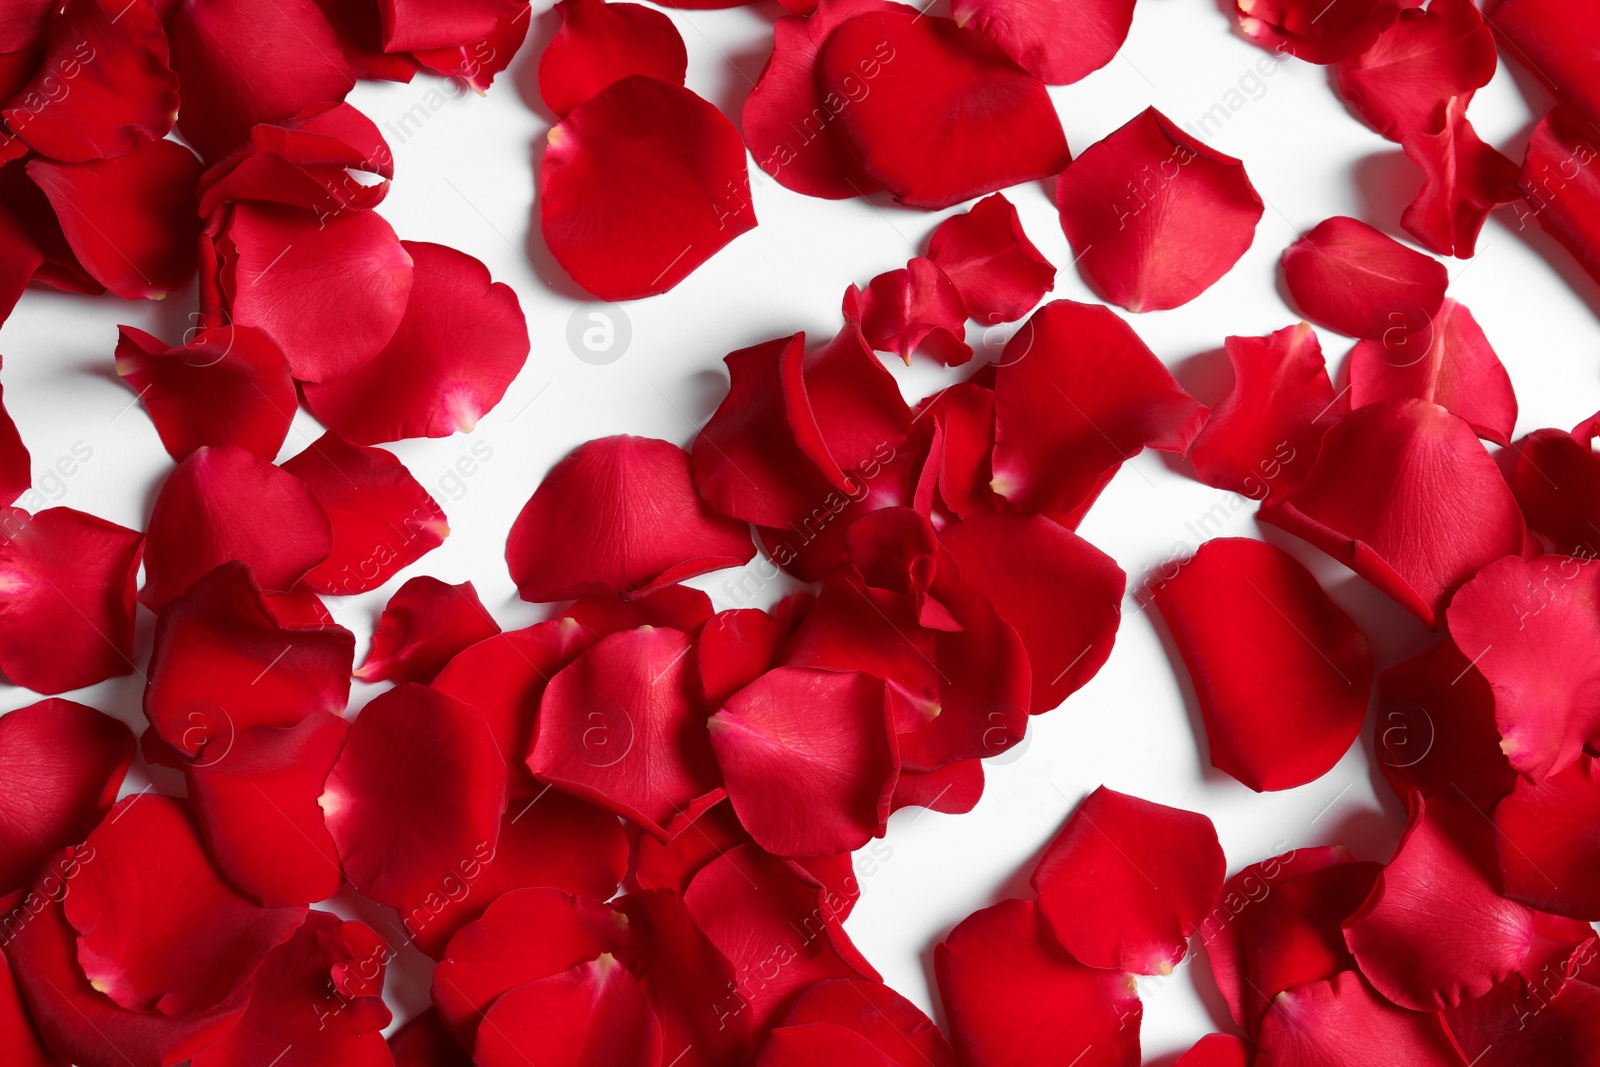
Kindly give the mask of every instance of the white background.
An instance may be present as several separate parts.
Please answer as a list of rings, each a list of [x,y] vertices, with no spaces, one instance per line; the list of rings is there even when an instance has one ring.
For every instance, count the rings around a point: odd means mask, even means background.
[[[536,58],[559,19],[542,4],[527,45],[484,99],[423,76],[410,85],[362,84],[349,99],[382,127],[397,155],[397,178],[382,211],[404,238],[445,242],[480,258],[519,294],[532,336],[532,357],[504,400],[470,435],[389,445],[444,505],[453,532],[445,544],[375,593],[332,605],[362,646],[387,595],[415,573],[473,582],[503,628],[530,624],[546,610],[517,600],[502,558],[509,524],[548,467],[581,440],[625,431],[687,443],[723,395],[725,352],[797,330],[831,337],[844,287],[905,264],[941,217],[873,201],[830,202],[794,195],[751,167],[758,224],[667,295],[625,305],[633,339],[622,359],[601,367],[578,360],[565,342],[568,319],[583,298],[552,263],[530,221],[536,165],[551,119],[534,90]],[[1363,858],[1388,859],[1404,817],[1371,761],[1371,730],[1328,776],[1296,790],[1259,796],[1207,766],[1188,682],[1169,656],[1160,627],[1130,597],[1111,660],[1065,707],[1034,721],[1024,747],[991,765],[984,800],[967,816],[902,811],[890,822],[888,859],[862,872],[863,896],[847,928],[890,985],[932,1010],[931,948],[964,915],[1006,896],[1025,895],[1033,861],[1080,797],[1099,784],[1210,815],[1234,870],[1289,847],[1344,842]],[[1227,334],[1259,335],[1295,322],[1276,275],[1277,256],[1301,232],[1331,214],[1352,214],[1400,237],[1398,215],[1420,185],[1420,172],[1340,104],[1326,69],[1291,61],[1277,68],[1211,0],[1141,0],[1127,46],[1107,68],[1053,94],[1075,154],[1152,104],[1181,125],[1194,125],[1216,103],[1237,105],[1208,143],[1242,159],[1267,206],[1251,250],[1225,279],[1185,308],[1133,317],[1136,330],[1203,401],[1218,400],[1215,353]],[[29,291],[0,333],[5,401],[31,451],[42,498],[141,529],[169,461],[147,417],[112,371],[117,323],[130,323],[176,343],[195,308],[194,286],[156,305]],[[1485,230],[1476,260],[1450,262],[1451,294],[1471,309],[1508,368],[1523,407],[1517,433],[1548,425],[1569,428],[1600,408],[1600,290],[1534,225],[1519,231],[1515,211],[1502,208]],[[1153,452],[1125,465],[1079,531],[1117,560],[1135,583],[1160,562],[1197,544],[1190,525],[1230,495],[1200,485]],[[671,13],[690,56],[688,84],[735,119],[769,52],[776,5],[767,0],[755,9]],[[1146,1060],[1163,1064],[1227,1018],[1204,964],[1143,985]],[[1426,646],[1428,634],[1353,575],[1285,536],[1267,532],[1309,564],[1376,642],[1383,667]],[[1468,112],[1481,135],[1520,162],[1531,123],[1550,103],[1530,77],[1505,63]],[[1043,181],[1008,191],[1036,245],[1061,269],[1054,295],[1088,301]],[[390,994],[400,1021],[426,1004],[426,962],[411,949],[393,964]],[[136,674],[73,695],[142,729]],[[911,400],[969,373],[889,361]],[[80,441],[93,456],[58,481],[43,476]],[[280,458],[299,452],[321,430],[302,412]],[[1260,536],[1251,507],[1236,512],[1225,533]],[[493,452],[464,479],[451,473],[475,444]],[[1005,336],[973,332],[980,359],[995,356]],[[1338,366],[1351,342],[1323,332],[1329,364]],[[5,685],[0,708],[26,706],[36,695]],[[399,137],[399,119],[419,103],[430,117]],[[140,608],[139,653],[147,657],[153,618]],[[697,582],[728,607],[720,574]],[[181,789],[181,780],[158,770],[160,788]],[[357,684],[352,710],[376,690]],[[128,791],[151,780],[136,767]]]

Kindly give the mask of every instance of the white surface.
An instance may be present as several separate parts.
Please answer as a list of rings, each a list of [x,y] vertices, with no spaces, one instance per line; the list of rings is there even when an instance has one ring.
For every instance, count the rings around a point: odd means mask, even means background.
[[[529,322],[534,352],[502,404],[470,435],[389,445],[445,506],[453,532],[447,542],[378,592],[333,605],[364,646],[382,602],[405,578],[423,573],[473,582],[504,628],[528,624],[545,613],[517,599],[502,558],[511,520],[550,465],[581,440],[624,431],[687,443],[723,395],[725,352],[802,328],[820,338],[836,330],[842,289],[905,263],[942,216],[903,210],[886,201],[822,202],[787,192],[751,166],[758,225],[667,295],[625,305],[633,339],[623,358],[602,367],[576,359],[564,338],[578,298],[530,231],[534,168],[550,120],[532,87],[537,55],[557,24],[545,9],[521,55],[483,100],[424,77],[409,85],[363,84],[349,99],[383,127],[397,155],[397,178],[382,211],[404,238],[445,242],[480,258],[518,293]],[[1371,729],[1330,775],[1300,789],[1259,796],[1205,766],[1187,681],[1168,659],[1158,629],[1130,596],[1113,655],[1097,677],[1061,709],[1034,721],[1025,748],[994,761],[983,802],[967,816],[902,811],[858,870],[865,892],[847,928],[892,986],[931,1009],[931,948],[957,920],[999,898],[1025,894],[1032,861],[1078,800],[1100,783],[1212,817],[1233,870],[1291,846],[1344,842],[1365,858],[1387,860],[1403,818],[1371,760]],[[1053,94],[1075,153],[1151,104],[1184,125],[1221,103],[1230,117],[1205,139],[1242,160],[1268,207],[1251,250],[1222,282],[1183,309],[1132,317],[1143,339],[1194,389],[1194,356],[1217,349],[1226,334],[1263,334],[1296,321],[1277,289],[1275,260],[1298,233],[1331,214],[1352,214],[1397,235],[1399,212],[1421,182],[1397,150],[1345,111],[1322,68],[1291,61],[1281,65],[1234,33],[1228,17],[1208,0],[1141,0],[1127,47],[1109,67]],[[176,341],[195,306],[194,287],[156,306],[30,290],[0,334],[5,401],[35,459],[37,495],[23,506],[69,505],[140,529],[169,462],[146,415],[111,372],[116,323],[131,323]],[[1514,210],[1501,209],[1485,231],[1476,260],[1450,262],[1453,295],[1471,309],[1507,366],[1522,404],[1519,434],[1546,424],[1569,428],[1599,408],[1600,291],[1534,227],[1519,233]],[[1202,517],[1230,496],[1192,481],[1151,453],[1119,473],[1080,530],[1137,580],[1166,558],[1195,548]],[[689,86],[737,117],[770,48],[772,3],[755,10],[672,12],[690,54]],[[1144,982],[1146,1059],[1164,1063],[1227,1018],[1205,968],[1185,965],[1170,979]],[[1421,628],[1348,572],[1272,532],[1310,565],[1374,638],[1385,666],[1429,643]],[[1520,161],[1530,122],[1548,103],[1505,63],[1469,109],[1480,135]],[[1007,191],[1033,240],[1060,269],[1055,296],[1094,300],[1075,273],[1044,182]],[[72,694],[142,729],[138,674]],[[413,950],[394,964],[391,994],[402,1020],[426,1002],[426,966]],[[908,370],[890,362],[912,400],[960,376],[920,362]],[[1217,534],[1256,535],[1252,506],[1235,510]],[[301,449],[321,431],[301,412],[283,458]],[[1005,335],[973,332],[980,359],[996,355]],[[1324,332],[1329,363],[1338,365],[1351,343]],[[6,686],[0,708],[31,704],[35,695]],[[723,574],[697,582],[724,608]],[[152,616],[140,609],[140,656],[148,655]],[[358,685],[354,709],[376,690]],[[403,115],[427,116],[400,133]],[[162,771],[161,788],[182,788]],[[130,791],[148,782],[136,769]]]

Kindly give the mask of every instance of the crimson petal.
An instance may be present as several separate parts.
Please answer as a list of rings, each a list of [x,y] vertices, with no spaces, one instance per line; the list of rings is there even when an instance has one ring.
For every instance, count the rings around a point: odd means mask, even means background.
[[[1600,86],[1592,61],[1593,50],[1600,41],[1600,14],[1587,8],[1575,8],[1555,0],[1489,0],[1483,5],[1485,18],[1515,51],[1519,60],[1568,102],[1585,112],[1591,121],[1600,119]],[[1564,31],[1555,35],[1549,32],[1551,25],[1561,25]]]
[[[1056,269],[1028,239],[1014,205],[999,193],[984,198],[965,213],[948,217],[933,231],[926,256],[954,283],[970,316],[981,324],[991,325],[1015,321],[1027,314],[1053,286]]]
[[[378,0],[384,28],[383,44],[386,52],[419,51],[451,47],[488,37],[503,20],[517,16],[526,9],[526,0],[458,0],[443,6],[423,0]]]
[[[1282,266],[1289,293],[1300,310],[1312,321],[1346,335],[1384,341],[1393,345],[1405,343],[1408,335],[1426,330],[1442,304],[1449,274],[1439,261],[1407,248],[1363,222],[1338,215],[1324,221],[1300,237],[1282,256]]]
[[[964,339],[967,310],[956,287],[931,260],[915,256],[905,268],[880,274],[871,280],[861,302],[861,328],[864,336],[874,349],[894,352],[909,364],[913,351],[921,350],[949,367],[970,361],[972,352]]]
[[[684,84],[688,57],[681,36],[667,15],[639,4],[601,0],[562,0],[556,6],[562,16],[562,25],[539,59],[538,79],[540,94],[554,113],[561,117],[621,78],[636,74],[647,75],[667,83]]]
[[[3,404],[3,390],[0,390],[0,507],[9,506],[31,487],[31,457],[12,419]],[[4,321],[5,301],[0,297],[0,324]]]
[[[0,953],[0,1052],[5,1054],[7,1063],[15,1067],[61,1067],[62,1062],[50,1054],[43,1044],[27,1012],[5,956]]]
[[[1519,776],[1513,792],[1500,803],[1494,813],[1501,864],[1507,896],[1542,910],[1593,922],[1600,918],[1600,821],[1600,762],[1585,755],[1561,772],[1536,784]]]
[[[805,990],[784,1015],[780,1023],[786,1028],[829,1023],[859,1035],[897,1067],[957,1067],[955,1054],[941,1032],[921,1010],[886,985],[859,979],[832,979],[819,982]]]
[[[386,197],[393,174],[393,154],[373,121],[348,104],[319,104],[281,122],[253,126],[249,139],[205,172],[200,182],[200,215],[207,217],[225,201],[259,200],[308,209],[325,218],[344,211],[373,209]]]
[[[1257,1067],[1372,1067],[1379,1063],[1410,1067],[1460,1067],[1463,1062],[1438,1015],[1408,1011],[1390,1004],[1372,990],[1356,971],[1344,971],[1332,980],[1303,985],[1279,995],[1265,1018],[1255,1061]]]
[[[443,1026],[436,1009],[431,1007],[414,1017],[390,1036],[389,1047],[396,1067],[472,1067],[470,1054],[450,1034]]]
[[[1449,99],[1458,97],[1462,112],[1476,89],[1486,86],[1496,70],[1497,61],[1494,35],[1471,0],[1441,0],[1426,8],[1408,7],[1367,49],[1339,64],[1337,71],[1339,91],[1365,121],[1394,142],[1410,134],[1424,134],[1438,129]]]
[[[1590,133],[1593,121],[1570,106],[1557,106],[1534,128],[1518,183],[1529,210],[1519,212],[1519,228],[1533,214],[1545,230],[1564,246],[1593,278],[1600,278],[1600,181],[1592,166],[1600,151]],[[1596,90],[1596,104],[1600,106],[1600,89]]]
[[[660,1024],[639,982],[610,954],[570,970],[508,991],[488,1009],[473,1058],[478,1067],[525,1067],[532,1055],[549,1067],[656,1067],[663,1062]]]
[[[429,683],[453,657],[470,646],[501,632],[482,604],[470,581],[452,585],[426,575],[406,581],[384,607],[365,661],[354,673],[360,680],[370,682],[390,680]]]
[[[1595,523],[1600,524],[1600,457],[1591,450],[1589,434],[1577,435],[1554,429],[1540,429],[1516,442],[1506,453],[1502,453],[1506,478],[1532,530],[1541,535],[1559,553],[1588,558],[1600,556]]]
[[[1449,102],[1441,130],[1407,133],[1402,143],[1407,156],[1423,170],[1427,182],[1401,216],[1401,226],[1420,243],[1439,254],[1466,258],[1475,254],[1477,238],[1491,209],[1520,200],[1519,166],[1479,138],[1465,115],[1465,100],[1453,97]]]
[[[1172,1067],[1248,1067],[1251,1060],[1251,1047],[1241,1039],[1232,1035],[1217,1033],[1204,1036],[1174,1063]]]
[[[1330,9],[1315,0],[1235,0],[1241,30],[1259,44],[1280,54],[1319,64],[1330,64],[1349,59],[1367,49],[1394,20],[1401,5],[1387,0],[1355,0]]]
[[[1134,12],[1134,0],[1101,0],[1063,5],[1035,0],[958,0],[952,6],[952,16],[961,25],[979,30],[996,40],[1021,66],[1048,84],[1069,85],[1110,62],[1127,38]]]

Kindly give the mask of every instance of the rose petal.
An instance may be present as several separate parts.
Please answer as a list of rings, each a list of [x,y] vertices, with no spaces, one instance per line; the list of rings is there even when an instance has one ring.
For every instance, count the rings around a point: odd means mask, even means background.
[[[852,102],[838,111],[839,127],[866,174],[908,206],[935,209],[1060,172],[1071,159],[1060,123],[1043,84],[1024,71],[990,38],[945,18],[890,10],[864,13],[840,25],[823,44],[815,71],[821,91]],[[936,114],[936,123],[912,119]],[[870,92],[861,92],[862,81],[870,83]]]
[[[27,1012],[5,956],[0,953],[0,1051],[6,1054],[8,1063],[16,1067],[60,1067],[62,1061],[55,1058],[46,1050]]]
[[[1423,188],[1401,216],[1401,226],[1421,244],[1439,254],[1466,258],[1475,254],[1477,238],[1491,209],[1520,200],[1518,165],[1478,138],[1465,114],[1465,99],[1450,99],[1441,131],[1407,133],[1402,142],[1406,155],[1423,170],[1426,180]],[[1471,10],[1470,0],[1461,1]]]
[[[756,1067],[801,1067],[818,1063],[846,1064],[850,1067],[896,1067],[896,1062],[866,1039],[844,1028],[826,1023],[812,1023],[801,1025],[786,1025],[776,1028],[770,1033],[753,1062]]]
[[[912,414],[893,375],[888,372],[866,342],[858,319],[847,317],[846,323],[831,341],[806,353],[803,363],[803,387],[827,453],[842,471],[858,471],[862,479],[875,479],[894,458],[912,428]],[[845,488],[856,489],[860,479],[844,478]]]
[[[1536,1063],[1544,1067],[1583,1067],[1600,1053],[1600,986],[1592,981],[1593,964],[1600,952],[1592,937],[1566,960],[1560,960],[1533,979],[1514,974],[1488,995],[1443,1014],[1458,1048],[1479,1067],[1514,1067]]]
[[[1488,0],[1484,5],[1484,17],[1506,41],[1521,63],[1570,103],[1587,113],[1592,119],[1600,118],[1600,88],[1591,59],[1593,49],[1600,40],[1600,21],[1590,9],[1572,7],[1548,0]],[[1564,32],[1551,35],[1550,26],[1560,24]]]
[[[471,1067],[470,1053],[459,1045],[440,1022],[437,1010],[431,1007],[414,1017],[390,1036],[389,1047],[396,1067]]]
[[[1030,0],[960,0],[952,6],[952,15],[961,26],[971,26],[996,40],[1021,66],[1048,84],[1068,85],[1109,63],[1126,40],[1134,14],[1134,0],[1094,0],[1086,4],[1061,5]]]
[[[661,1027],[638,981],[608,953],[570,970],[508,991],[488,1009],[473,1060],[480,1067],[523,1067],[535,1054],[548,1067],[658,1067],[662,1062]]]
[[[1028,239],[1014,206],[998,192],[981,200],[968,211],[945,219],[934,231],[929,242],[927,257],[954,283],[970,316],[981,324],[990,325],[1015,321],[1026,315],[1053,286],[1056,269]]]
[[[616,593],[646,591],[708,571],[743,564],[755,555],[744,525],[713,514],[697,496],[689,474],[689,455],[668,442],[618,435],[585,443],[552,468],[516,519],[507,542],[506,557],[521,598],[537,602]]]
[[[667,15],[639,4],[601,0],[564,0],[556,5],[562,16],[561,27],[542,53],[538,71],[539,91],[545,102],[559,118],[623,77],[640,73],[676,85],[684,85],[688,57],[681,36]]]
[[[1487,84],[1495,72],[1497,61],[1494,37],[1472,0],[1443,0],[1426,8],[1409,7],[1365,50],[1341,62],[1337,67],[1338,90],[1362,119],[1391,140],[1402,141],[1407,134],[1424,134],[1438,130],[1449,100],[1458,97],[1463,113],[1475,90]]]
[[[1256,1058],[1257,1067],[1371,1067],[1375,1064],[1403,1064],[1407,1067],[1460,1067],[1462,1060],[1438,1016],[1407,1011],[1390,1004],[1375,993],[1356,971],[1344,971],[1332,980],[1303,985],[1279,995],[1264,1020]]]
[[[481,603],[470,581],[454,586],[428,576],[420,576],[407,581],[387,603],[381,615],[365,661],[354,673],[359,680],[370,682],[390,680],[429,683],[452,658],[471,645],[500,633],[500,629]]]
[[[31,457],[12,419],[3,404],[3,391],[0,391],[0,506],[8,506],[31,487]],[[0,298],[0,312],[4,312],[4,301]],[[0,322],[4,322],[4,316],[0,313]]]
[[[657,626],[677,629],[689,634],[696,634],[714,614],[709,596],[704,591],[677,584],[665,584],[637,594],[612,594],[580,598],[569,606],[564,615],[601,636],[644,626]]]
[[[874,349],[896,353],[909,365],[912,351],[920,350],[949,367],[968,362],[972,353],[964,338],[968,312],[957,289],[933,261],[915,256],[904,269],[887,272],[873,278],[863,296],[861,328],[866,339]]]
[[[394,173],[393,154],[374,122],[348,104],[318,104],[280,122],[258,124],[251,129],[249,139],[205,172],[200,182],[200,214],[208,219],[216,208],[228,201],[257,200],[310,210],[325,218],[349,210],[369,210],[383,201]]]
[[[514,9],[498,21],[484,37],[442,48],[415,50],[414,57],[424,68],[445,77],[458,79],[480,95],[486,93],[496,75],[503,71],[520,48],[527,34],[531,21],[531,6],[524,0],[519,0]]]
[[[503,760],[481,716],[473,709],[429,688],[404,682],[372,700],[355,720],[343,751],[328,778],[319,802],[349,879],[356,888],[377,902],[400,908],[433,892],[448,892],[462,875],[493,855],[506,793]],[[437,796],[453,797],[451,804],[438,804]],[[416,788],[422,780],[431,784],[427,791]]]
[[[1536,784],[1519,776],[1513,792],[1498,805],[1493,818],[1501,836],[1497,839],[1506,895],[1531,906],[1590,922],[1600,918],[1600,834],[1600,763],[1585,755],[1561,772]]]
[[[505,284],[492,281],[486,267],[473,257],[438,244],[401,242],[414,265],[415,279],[403,319],[383,350],[356,370],[303,387],[307,405],[326,426],[357,443],[372,444],[412,437],[443,437],[470,430],[499,403],[530,351],[526,326],[515,293]]]
[[[1600,197],[1600,180],[1591,164],[1600,156],[1600,148],[1591,134],[1591,121],[1572,107],[1558,106],[1543,118],[1531,135],[1519,182],[1528,209],[1519,211],[1519,230],[1531,215],[1537,217],[1541,226],[1576,258],[1591,277],[1600,278]],[[1596,104],[1600,106],[1600,89],[1596,90]]]
[[[383,45],[387,52],[415,51],[449,47],[484,38],[491,34],[502,20],[513,17],[526,9],[525,0],[458,0],[443,6],[421,0],[379,0],[384,30]]]
[[[884,984],[855,979],[833,979],[816,983],[801,994],[780,1021],[783,1027],[802,1027],[828,1023],[859,1035],[896,1067],[957,1067],[956,1055],[938,1028],[920,1009]]]
[[[550,133],[539,174],[541,232],[553,256],[580,286],[601,300],[612,301],[648,296],[670,290],[730,241],[756,225],[743,144],[730,122],[712,105],[684,87],[637,74],[617,81],[574,109]]]
[[[1542,536],[1555,552],[1587,558],[1600,556],[1599,536],[1591,523],[1600,521],[1600,459],[1584,439],[1557,429],[1539,429],[1519,440],[1502,457],[1506,478],[1532,530]]]
[[[1241,1039],[1231,1035],[1217,1033],[1204,1036],[1175,1062],[1173,1067],[1248,1067],[1251,1057],[1251,1047]]]
[[[1313,322],[1349,336],[1385,341],[1394,347],[1407,342],[1408,335],[1427,329],[1442,305],[1449,274],[1441,263],[1403,246],[1367,224],[1338,215],[1319,224],[1286,249],[1281,261],[1289,293],[1297,307]]]
[[[753,607],[719,612],[706,624],[696,643],[696,658],[699,669],[703,701],[706,706],[720,708],[733,694],[754,682],[775,665],[783,644],[790,635],[790,621]]]
[[[1055,188],[1061,223],[1077,255],[1076,261],[1089,285],[1108,301],[1136,312],[1167,309],[1188,303],[1218,281],[1249,248],[1264,208],[1240,162],[1193,139],[1152,107],[1083,152],[1062,175]]]
[[[1349,59],[1364,52],[1394,20],[1402,5],[1384,0],[1356,0],[1331,9],[1319,5],[1318,0],[1236,0],[1240,29],[1259,44],[1280,54],[1319,64],[1332,64]]]

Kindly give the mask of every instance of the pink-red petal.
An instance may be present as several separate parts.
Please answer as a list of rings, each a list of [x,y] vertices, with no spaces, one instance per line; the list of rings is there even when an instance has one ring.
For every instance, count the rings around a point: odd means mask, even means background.
[[[1348,217],[1338,216],[1323,221],[1286,249],[1281,262],[1288,290],[1297,308],[1313,322],[1349,336],[1383,341],[1395,347],[1416,341],[1407,336],[1427,329],[1442,305],[1449,274],[1441,263],[1402,245],[1367,224]]]
[[[540,95],[557,116],[563,117],[605,88],[624,77],[640,73],[678,86],[684,83],[688,56],[681,36],[667,15],[636,3],[601,0],[564,0],[556,5],[562,16],[562,25],[540,56],[538,75]]]
[[[387,603],[381,615],[365,660],[354,675],[363,681],[412,681],[428,684],[450,660],[468,647],[501,632],[479,599],[470,581],[452,585],[429,576],[420,576],[405,583]]]
[[[1592,922],[1600,920],[1600,761],[1585,755],[1561,772],[1536,784],[1520,776],[1511,795],[1500,802],[1494,813],[1501,868],[1507,895],[1541,910]]]
[[[1406,8],[1367,49],[1339,64],[1337,74],[1340,93],[1369,125],[1397,143],[1410,134],[1426,134],[1439,129],[1449,99],[1459,97],[1463,112],[1474,91],[1489,83],[1498,63],[1493,33],[1471,0],[1438,0],[1425,10],[1419,6]]]
[[[1126,40],[1134,13],[1134,0],[1091,0],[1066,4],[1025,0],[960,0],[952,5],[952,17],[961,25],[977,29],[996,40],[1021,66],[1048,84],[1069,85],[1110,62]]]
[[[1478,236],[1490,211],[1499,205],[1517,202],[1521,197],[1518,165],[1479,138],[1465,115],[1465,99],[1451,98],[1440,130],[1409,132],[1401,142],[1406,154],[1425,174],[1425,184],[1415,200],[1402,212],[1401,227],[1421,244],[1438,254],[1466,258],[1475,254]]]

